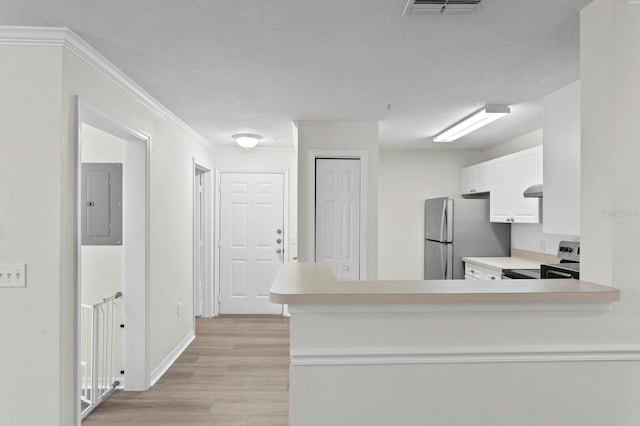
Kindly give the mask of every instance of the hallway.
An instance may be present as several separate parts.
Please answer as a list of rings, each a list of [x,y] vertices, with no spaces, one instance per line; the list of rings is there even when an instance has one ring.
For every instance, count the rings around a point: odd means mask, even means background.
[[[261,315],[225,315],[217,318],[196,319],[196,339],[162,378],[147,392],[117,392],[88,416],[82,424],[88,426],[98,426],[123,424],[140,425],[169,425],[192,426],[216,425],[235,426],[260,425],[265,426],[288,425],[289,319],[281,316]]]

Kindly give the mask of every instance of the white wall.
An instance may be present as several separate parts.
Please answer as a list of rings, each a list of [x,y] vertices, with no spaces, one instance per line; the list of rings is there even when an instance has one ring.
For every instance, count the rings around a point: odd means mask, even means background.
[[[211,149],[196,141],[186,131],[163,119],[92,67],[68,51],[64,49],[63,96],[63,123],[67,125],[63,130],[63,146],[72,147],[75,143],[76,96],[95,108],[127,126],[151,136],[150,167],[150,304],[150,371],[156,369],[165,359],[193,330],[193,255],[192,251],[193,225],[193,157],[205,158],[212,162],[213,154]],[[176,309],[179,302],[183,313],[178,318]],[[75,195],[74,187],[68,198],[73,199]],[[68,164],[69,169],[73,170],[73,164]]]
[[[626,197],[616,201],[616,186],[620,184],[631,196],[635,192],[631,189],[637,180],[636,165],[630,165],[628,161],[635,161],[635,155],[626,160],[615,155],[616,150],[626,153],[632,153],[632,144],[627,135],[623,141],[619,138],[635,126],[628,123],[620,129],[616,117],[619,113],[631,117],[638,114],[638,108],[627,110],[620,98],[620,88],[624,88],[631,93],[636,84],[628,81],[631,75],[638,75],[638,40],[628,20],[638,19],[638,7],[617,5],[611,0],[597,0],[584,9],[581,15],[581,166],[582,170],[581,183],[581,277],[605,284],[613,284],[614,264],[618,260],[614,256],[614,249],[622,259],[627,259],[625,237],[619,239],[625,246],[615,244],[614,222],[625,224],[630,232],[636,233],[638,229],[637,219],[630,217],[615,218],[605,212],[614,212],[614,207],[625,206]],[[626,265],[623,269],[633,271],[629,266],[637,264],[637,260]],[[628,61],[619,71],[615,72],[614,68]],[[625,17],[620,16],[620,10],[624,10]],[[638,249],[631,249],[637,255]],[[621,45],[621,40],[625,41],[625,46]],[[614,82],[618,78],[623,78],[618,82]],[[613,49],[620,49],[616,54]]]
[[[368,198],[367,215],[367,279],[376,279],[378,272],[378,168],[379,160],[378,137],[378,122],[336,121],[301,121],[296,123],[298,132],[298,251],[301,262],[309,261],[308,244],[308,239],[309,228],[314,225],[308,223],[308,199],[310,195],[308,188],[308,156],[310,150],[365,150],[368,154],[368,186],[367,194]]]
[[[468,165],[474,164],[507,155],[538,146],[543,144],[543,129],[539,129],[534,131],[517,137],[497,144],[483,150],[478,153],[477,157],[474,157]]]
[[[76,165],[77,97],[128,126],[151,135],[151,263],[150,267],[151,371],[193,331],[192,304],[192,157],[212,158],[212,151],[198,142],[191,133],[163,118],[115,82],[62,47],[19,46],[1,45],[0,50],[0,78],[3,82],[0,110],[4,123],[0,128],[2,155],[0,159],[0,257],[3,263],[27,263],[27,288],[0,289],[0,339],[11,344],[11,350],[3,352],[3,365],[0,369],[2,408],[0,412],[0,424],[31,425],[72,425],[80,403],[75,398],[77,360],[74,339],[76,328],[76,292],[77,206]],[[176,318],[176,305],[181,301],[184,311],[181,318]]]
[[[476,158],[478,151],[465,151],[381,150],[379,172],[379,247],[378,251],[379,267],[379,280],[394,279],[421,280],[424,276],[424,202],[427,198],[444,197],[461,198],[461,168]]]
[[[72,294],[64,294],[61,287],[61,223],[65,220],[61,198],[60,179],[64,165],[61,147],[61,103],[62,57],[60,48],[27,48],[16,46],[0,46],[0,79],[2,86],[0,100],[0,152],[0,263],[27,263],[27,286],[22,288],[0,288],[0,339],[3,343],[0,370],[0,398],[2,405],[0,412],[0,424],[14,425],[73,424],[60,421],[69,419],[69,388],[59,390],[60,381],[69,382],[74,376],[65,377],[60,365],[65,362],[61,352],[61,345],[73,346],[73,340],[63,340],[60,327],[62,298]],[[34,398],[34,390],[40,395]],[[73,286],[73,279],[67,285]]]
[[[543,203],[544,223],[543,229],[546,234],[561,233],[580,236],[580,100],[580,82],[576,81],[546,96],[544,100],[544,195]]]

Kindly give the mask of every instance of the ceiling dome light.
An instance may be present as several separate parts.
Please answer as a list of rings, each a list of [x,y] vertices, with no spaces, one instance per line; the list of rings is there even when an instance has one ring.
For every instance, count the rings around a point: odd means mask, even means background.
[[[237,142],[239,146],[247,149],[255,147],[262,138],[260,135],[252,134],[236,134],[231,137]]]

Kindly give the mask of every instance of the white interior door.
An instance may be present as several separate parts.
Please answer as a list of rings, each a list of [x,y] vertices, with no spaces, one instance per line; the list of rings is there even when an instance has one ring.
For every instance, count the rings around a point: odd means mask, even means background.
[[[316,179],[315,262],[328,263],[338,280],[360,280],[360,246],[360,159],[325,159],[317,158],[316,163]]]
[[[284,175],[280,173],[225,173],[220,174],[220,301],[220,313],[271,314],[278,314],[282,312],[282,306],[269,302],[269,290],[279,266],[284,261]]]

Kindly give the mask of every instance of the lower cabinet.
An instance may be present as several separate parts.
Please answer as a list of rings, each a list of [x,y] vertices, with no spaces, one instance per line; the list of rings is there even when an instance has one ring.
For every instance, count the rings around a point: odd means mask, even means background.
[[[499,270],[492,270],[494,269],[480,267],[476,265],[468,263],[465,263],[465,279],[470,280],[502,280],[502,272]]]

